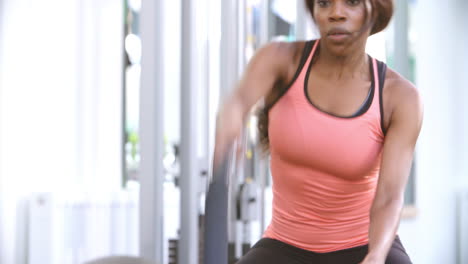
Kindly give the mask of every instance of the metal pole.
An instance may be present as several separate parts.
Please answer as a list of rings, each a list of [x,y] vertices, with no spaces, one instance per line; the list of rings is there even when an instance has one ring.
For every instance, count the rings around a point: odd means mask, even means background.
[[[142,62],[140,100],[140,129],[141,145],[140,182],[141,186],[140,193],[140,253],[142,257],[163,264],[163,181],[164,171],[162,162],[164,153],[163,130],[163,109],[163,91],[164,77],[163,73],[164,55],[163,44],[161,40],[164,27],[164,13],[162,1],[142,0],[141,19],[142,55]]]
[[[220,49],[221,61],[220,84],[220,95],[221,101],[225,98],[233,88],[237,81],[238,77],[238,52],[239,50],[237,36],[238,38],[238,8],[236,0],[223,0],[221,4],[221,44]]]
[[[239,74],[238,51],[239,53],[238,28],[239,19],[238,12],[238,5],[237,0],[223,0],[221,3],[221,31],[220,58],[221,62],[220,75],[220,101],[221,103],[232,90],[238,79]],[[237,181],[232,181],[229,187],[228,210],[228,237],[230,242],[235,241],[236,231],[235,211],[234,202],[236,198],[234,190],[237,188]]]
[[[127,99],[126,101],[127,94],[127,90],[126,83],[127,79],[126,75],[127,67],[128,67],[127,63],[125,47],[125,39],[129,32],[128,27],[129,27],[128,22],[126,17],[128,14],[129,9],[128,2],[125,0],[124,3],[124,20],[122,44],[122,62],[123,66],[122,75],[122,101],[121,99],[122,107],[121,121],[122,123],[122,129],[121,160],[121,168],[122,174],[121,181],[122,179],[121,186],[125,187],[126,183],[129,179],[128,174],[128,169],[126,161],[126,145],[128,137],[127,132]]]
[[[259,201],[260,207],[260,229],[262,233],[265,229],[265,195],[266,181],[267,173],[266,173],[268,165],[267,160],[269,159],[262,158],[261,155],[256,155],[256,162],[258,169],[257,171],[259,175],[258,179],[260,191],[260,197]],[[261,0],[261,13],[259,21],[260,25],[260,42],[258,46],[260,47],[264,45],[269,42],[269,20],[270,22],[269,15],[269,0]],[[256,149],[256,152],[261,153],[260,149]]]
[[[207,115],[206,108],[202,103],[206,98],[206,91],[208,84],[206,76],[207,64],[207,46],[208,42],[207,29],[207,17],[208,9],[206,0],[195,1],[191,0],[182,0],[181,72],[181,171],[180,178],[181,200],[181,216],[178,261],[184,264],[199,264],[199,223],[198,219],[200,212],[199,194],[202,175],[202,167],[205,163],[207,150],[201,149],[207,147],[204,143],[205,137],[201,134],[206,133],[205,122],[201,115]]]
[[[308,25],[307,21],[308,15],[304,0],[295,0],[297,1],[296,8],[296,23],[295,27],[296,29],[295,36],[296,40],[306,40],[307,36],[307,29]]]
[[[238,37],[237,42],[238,40],[238,61],[237,63],[238,67],[237,72],[238,76],[240,76],[244,70],[247,62],[246,59],[246,31],[247,33],[246,26],[246,11],[247,13],[246,4],[246,0],[238,0],[237,3],[238,3],[237,8],[238,12],[237,13],[237,23],[238,27],[237,33]]]
[[[3,76],[4,66],[3,44],[4,42],[4,30],[3,28],[5,24],[4,17],[4,5],[3,0],[0,0],[0,146],[3,146],[3,115],[2,111],[3,107],[3,94],[4,80]],[[4,206],[3,204],[6,199],[5,195],[3,175],[3,171],[1,168],[3,168],[3,150],[0,150],[0,199],[1,199],[0,204],[0,247],[4,248],[0,250],[0,255],[6,255],[4,247],[2,243],[6,242],[4,238],[6,236],[3,234],[4,230],[4,214]],[[4,257],[0,257],[0,262],[4,262],[6,258]]]
[[[269,0],[262,0],[261,3],[261,12],[259,21],[260,25],[260,37],[259,48],[269,42],[269,10],[270,6],[269,4]]]
[[[468,105],[465,101],[465,98],[468,98],[468,92],[466,88],[468,85],[468,77],[466,74],[466,69],[468,69],[468,60],[464,59],[468,56],[468,51],[465,49],[468,45],[468,36],[465,34],[459,34],[461,39],[458,43],[457,52],[459,51],[463,52],[464,56],[458,56],[458,60],[460,64],[458,68],[460,81],[460,96],[458,96],[458,105],[460,105],[460,111],[457,113],[461,114],[463,122],[460,130],[459,128],[459,138],[462,140],[461,145],[461,159],[459,159],[461,165],[459,170],[461,179],[468,185],[465,175],[468,174],[468,163],[464,162],[468,160],[468,139],[466,136],[468,133],[468,120],[462,117],[468,115]],[[468,1],[458,0],[457,3],[457,18],[461,20],[461,23],[455,23],[460,31],[458,32],[466,31],[465,25],[468,25],[468,17],[465,15],[468,11]],[[468,256],[465,257],[468,259]]]
[[[397,0],[395,3],[395,15],[394,19],[395,23],[394,38],[395,56],[394,58],[395,62],[394,69],[407,79],[411,80],[409,48],[409,33],[408,29],[409,25],[408,21],[409,19],[409,4],[407,0]],[[411,170],[406,189],[405,194],[405,204],[410,205],[414,205],[415,201],[415,167],[416,157],[413,161]]]
[[[245,172],[244,170],[245,166],[243,154],[241,154],[235,168],[236,170],[230,189],[232,194],[230,204],[234,218],[231,218],[235,224],[235,252],[234,256],[238,259],[242,256],[243,232],[243,223],[237,220],[235,216],[237,206],[231,206],[236,204],[240,185],[243,181],[245,177]],[[242,74],[246,66],[246,51],[245,53],[246,45],[246,19],[245,15],[246,11],[246,0],[237,0],[236,13],[236,19],[235,19],[237,27],[236,29],[237,33],[237,52],[238,56],[237,61],[237,71],[232,73],[235,74],[233,83],[230,88],[233,88]],[[244,126],[241,133],[243,137],[238,140],[239,144],[241,144],[242,152],[245,150],[245,145],[246,141],[245,138],[247,130]]]
[[[395,32],[394,36],[395,46],[395,70],[397,71],[405,77],[408,78],[410,77],[409,56],[408,48],[409,44],[408,39],[408,0],[397,0],[396,2],[395,15],[394,19],[395,23]]]

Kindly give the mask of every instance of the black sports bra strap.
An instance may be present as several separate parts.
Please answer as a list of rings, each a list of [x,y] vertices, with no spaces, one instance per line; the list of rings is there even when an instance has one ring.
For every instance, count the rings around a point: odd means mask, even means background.
[[[378,68],[379,88],[379,101],[381,121],[381,128],[383,133],[386,134],[386,131],[384,123],[384,117],[383,98],[383,90],[385,82],[386,74],[387,70],[387,66],[386,64],[382,62],[377,60]]]
[[[307,61],[309,57],[314,45],[317,40],[311,40],[306,42],[302,53],[299,65],[292,80],[285,86],[277,87],[272,88],[274,89],[278,89],[278,92],[275,93],[276,95],[274,99],[270,101],[272,102],[264,109],[270,109],[289,89],[294,83],[301,73],[303,68]]]

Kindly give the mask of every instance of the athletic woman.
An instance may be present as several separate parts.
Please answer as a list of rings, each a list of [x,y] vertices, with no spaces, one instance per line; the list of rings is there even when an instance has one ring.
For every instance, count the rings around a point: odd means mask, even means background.
[[[392,0],[306,0],[306,4],[320,32],[320,39],[303,42],[269,44],[259,50],[251,60],[237,87],[225,102],[218,115],[215,150],[215,167],[226,152],[227,147],[234,141],[252,108],[264,99],[259,114],[259,128],[261,143],[270,153],[270,164],[273,181],[273,206],[272,219],[262,238],[238,263],[243,264],[313,264],[374,263],[407,264],[411,262],[397,235],[406,184],[423,118],[422,102],[417,90],[411,83],[379,61],[366,54],[365,48],[368,37],[385,29],[394,12]]]

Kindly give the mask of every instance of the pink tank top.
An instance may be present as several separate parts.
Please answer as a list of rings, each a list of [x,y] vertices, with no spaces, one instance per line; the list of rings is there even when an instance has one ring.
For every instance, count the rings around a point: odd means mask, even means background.
[[[298,70],[298,75],[284,95],[277,101],[269,113],[269,132],[271,159],[270,164],[273,181],[273,209],[271,222],[264,233],[264,237],[275,239],[306,250],[322,253],[335,251],[368,244],[369,214],[378,179],[384,135],[382,128],[381,105],[380,93],[385,74],[378,73],[381,65],[384,70],[384,64],[372,58],[372,83],[368,98],[361,108],[361,112],[351,117],[338,117],[324,112],[315,107],[308,98],[306,90],[308,74],[313,67],[311,62],[319,41],[315,41],[309,53],[305,53],[305,62]]]

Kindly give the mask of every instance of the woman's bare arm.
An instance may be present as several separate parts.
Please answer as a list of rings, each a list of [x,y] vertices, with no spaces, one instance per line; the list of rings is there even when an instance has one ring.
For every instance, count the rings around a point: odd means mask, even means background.
[[[369,251],[368,255],[363,263],[385,263],[385,259],[392,244],[395,238],[399,223],[404,200],[404,192],[410,171],[416,142],[419,135],[422,124],[423,114],[423,105],[419,94],[413,85],[393,72],[389,72],[390,77],[388,81],[388,88],[392,91],[390,95],[394,105],[391,115],[384,144],[381,168],[376,193],[370,214],[369,247]]]
[[[263,97],[269,93],[276,83],[287,76],[293,57],[293,43],[274,42],[265,46],[258,51],[250,61],[242,77],[237,86],[224,102],[218,114],[216,129],[216,137],[214,157],[214,164],[217,165],[222,156],[226,153],[227,149],[240,133],[245,119],[254,105]]]

